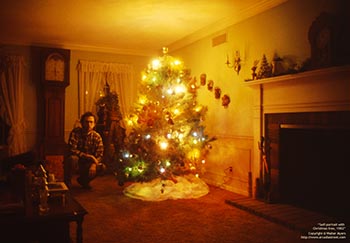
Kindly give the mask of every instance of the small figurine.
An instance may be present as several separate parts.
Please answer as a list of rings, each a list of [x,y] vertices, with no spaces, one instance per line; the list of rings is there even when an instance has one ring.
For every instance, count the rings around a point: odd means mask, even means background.
[[[272,69],[271,65],[268,61],[265,54],[264,53],[260,63],[260,68],[257,75],[257,79],[261,79],[268,78],[272,76]]]
[[[256,80],[257,78],[257,73],[256,73],[258,62],[259,64],[259,60],[255,60],[253,64],[253,67],[250,69],[253,71],[252,74],[252,80]]]

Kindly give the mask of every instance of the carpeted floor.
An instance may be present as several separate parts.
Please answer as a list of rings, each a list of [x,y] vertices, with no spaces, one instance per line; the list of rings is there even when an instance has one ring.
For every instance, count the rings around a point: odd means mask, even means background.
[[[93,189],[89,191],[80,189],[75,180],[70,191],[88,212],[84,219],[83,226],[83,237],[84,243],[195,243],[229,243],[238,242],[285,243],[300,242],[300,233],[261,218],[226,204],[225,200],[230,198],[230,192],[211,186],[209,194],[198,199],[169,200],[158,202],[148,202],[130,198],[123,194],[124,187],[120,187],[112,174],[96,178],[92,183]],[[71,222],[71,237],[75,240],[75,224]],[[308,243],[314,242],[308,239]]]

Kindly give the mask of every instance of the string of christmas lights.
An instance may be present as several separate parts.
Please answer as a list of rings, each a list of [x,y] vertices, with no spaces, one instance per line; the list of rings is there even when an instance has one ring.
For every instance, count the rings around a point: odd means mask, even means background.
[[[150,181],[156,178],[167,179],[175,181],[177,176],[192,174],[198,177],[204,172],[204,166],[206,157],[211,147],[210,142],[216,139],[214,137],[210,138],[205,133],[205,128],[202,124],[207,111],[207,107],[197,103],[196,99],[197,95],[197,89],[201,86],[196,84],[196,79],[190,75],[190,70],[185,68],[183,62],[169,55],[165,47],[163,50],[163,56],[157,58],[152,61],[142,75],[142,80],[139,89],[139,96],[133,113],[125,119],[127,137],[124,148],[118,158],[123,165],[126,180],[133,181]]]

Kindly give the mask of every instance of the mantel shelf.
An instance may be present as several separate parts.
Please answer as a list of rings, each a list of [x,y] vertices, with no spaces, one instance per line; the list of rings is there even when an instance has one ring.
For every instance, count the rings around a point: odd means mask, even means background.
[[[329,76],[337,75],[343,73],[349,73],[350,75],[350,65],[346,65],[348,66],[340,66],[327,68],[308,71],[292,74],[283,75],[279,76],[262,79],[251,81],[246,81],[245,80],[244,85],[252,87],[260,85],[287,81],[292,80],[303,80],[303,79],[312,77],[313,78]]]

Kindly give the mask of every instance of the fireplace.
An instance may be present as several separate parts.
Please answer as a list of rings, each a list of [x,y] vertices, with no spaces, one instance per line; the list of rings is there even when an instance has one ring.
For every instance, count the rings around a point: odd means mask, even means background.
[[[252,81],[245,84],[252,88],[254,96],[253,106],[254,118],[254,150],[252,168],[252,173],[254,193],[254,197],[265,200],[270,203],[285,203],[308,209],[315,210],[326,214],[341,215],[345,209],[349,212],[350,201],[345,197],[346,187],[350,184],[347,178],[350,172],[348,163],[350,147],[349,141],[350,111],[350,65],[322,69]]]
[[[270,187],[271,199],[275,202],[284,203],[338,217],[343,217],[346,212],[350,212],[350,201],[347,195],[348,187],[350,180],[348,174],[350,170],[350,111],[336,111],[334,112],[310,112],[265,114],[265,134],[267,143],[270,148],[267,157],[270,168],[270,178],[271,182]]]

